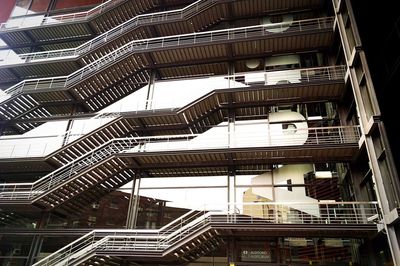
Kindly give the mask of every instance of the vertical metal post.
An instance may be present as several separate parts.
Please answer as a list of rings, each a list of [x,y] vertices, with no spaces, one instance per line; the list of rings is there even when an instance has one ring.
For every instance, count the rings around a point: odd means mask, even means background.
[[[31,245],[29,252],[28,257],[25,264],[26,266],[33,265],[36,259],[36,258],[41,250],[42,245],[43,241],[43,236],[37,235],[35,236],[34,236],[32,240]],[[41,229],[45,228],[47,224],[50,217],[50,213],[47,211],[43,211],[39,221],[36,227],[36,229]]]
[[[139,193],[140,189],[141,173],[136,173],[132,181],[132,187],[127,217],[126,226],[127,229],[131,229],[136,228],[137,218],[139,207],[139,200],[140,198]]]
[[[149,80],[148,84],[147,97],[146,96],[145,110],[149,110],[155,107],[153,102],[154,100],[154,96],[155,82],[156,78],[155,71],[151,71]]]
[[[35,235],[32,240],[30,248],[28,255],[28,257],[25,264],[26,266],[33,265],[35,261],[35,259],[41,249],[41,248],[43,241],[43,236],[39,235]]]
[[[73,119],[69,119],[67,125],[65,133],[63,139],[62,146],[66,146],[64,145],[68,144],[69,137],[71,133],[71,128],[72,130],[74,120]],[[76,104],[72,109],[70,115],[73,116],[75,114],[76,110]]]
[[[227,193],[228,209],[228,213],[230,214],[234,214],[236,206],[235,207],[236,201],[236,195],[235,191],[236,185],[236,178],[234,170],[229,170],[228,179],[228,189]]]
[[[236,181],[235,170],[232,165],[229,169],[228,174],[228,181],[227,179],[228,187],[227,195],[228,207],[228,213],[230,214],[234,214],[235,210],[236,196],[235,190],[236,186]],[[227,97],[229,98],[228,103],[229,107],[228,122],[228,147],[230,148],[235,147],[235,111],[232,107],[232,101],[231,97]],[[228,75],[231,76],[233,75],[235,71],[233,62],[230,62],[228,68]]]
[[[227,249],[228,265],[235,265],[236,259],[236,252],[235,241],[233,237],[229,237],[227,245]]]

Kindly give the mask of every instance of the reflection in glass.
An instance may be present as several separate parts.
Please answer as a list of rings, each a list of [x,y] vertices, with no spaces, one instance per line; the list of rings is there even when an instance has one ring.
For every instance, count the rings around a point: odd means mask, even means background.
[[[16,0],[16,3],[13,11],[11,15],[12,17],[17,16],[22,16],[27,14],[28,12],[29,7],[31,2],[31,0]]]

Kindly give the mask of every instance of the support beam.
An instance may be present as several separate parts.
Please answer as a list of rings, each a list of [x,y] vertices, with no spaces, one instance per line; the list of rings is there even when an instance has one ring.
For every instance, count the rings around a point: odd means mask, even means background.
[[[132,229],[136,228],[139,206],[140,200],[139,202],[140,197],[139,193],[140,189],[141,173],[139,172],[140,173],[136,173],[133,179],[132,183],[132,187],[127,216],[126,228],[128,229]]]
[[[228,192],[227,190],[228,196],[228,212],[230,213],[234,213],[235,211],[236,197],[236,176],[235,169],[234,167],[230,167],[228,173],[228,178],[227,182],[228,186]],[[231,108],[232,104],[232,97],[230,93],[228,99],[228,108],[229,106],[228,113],[228,146],[230,147],[234,147],[235,145],[235,109]],[[233,63],[230,63],[228,69],[228,75],[234,75],[235,71]]]
[[[155,85],[156,75],[155,71],[151,71],[150,74],[150,76],[148,84],[146,101],[145,106],[145,110],[149,110],[154,108],[154,93]]]
[[[399,242],[400,236],[399,224],[391,221],[393,211],[397,212],[400,205],[400,186],[396,168],[394,164],[384,125],[381,119],[381,115],[374,87],[360,38],[350,0],[341,0],[343,1],[332,0],[332,3],[335,8],[336,24],[335,24],[340,36],[347,65],[349,78],[351,83],[361,126],[364,141],[360,145],[364,145],[368,156],[374,182],[376,184],[378,201],[383,215],[383,225],[386,232],[389,245],[391,252],[394,265],[400,266],[400,246]]]

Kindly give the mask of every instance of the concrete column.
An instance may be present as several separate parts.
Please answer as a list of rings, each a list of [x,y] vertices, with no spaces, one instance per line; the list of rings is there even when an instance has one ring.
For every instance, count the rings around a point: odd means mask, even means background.
[[[382,223],[386,233],[392,256],[394,265],[400,266],[399,221],[399,209],[400,187],[396,167],[393,162],[393,160],[382,119],[373,84],[357,27],[350,0],[343,0],[339,1],[333,0],[332,2],[335,8],[336,24],[341,40],[348,69],[347,73],[351,84],[358,113],[360,117],[360,123],[362,131],[362,137],[360,141],[360,145],[365,147],[369,160],[373,178],[375,184],[377,189],[377,196],[383,216]]]

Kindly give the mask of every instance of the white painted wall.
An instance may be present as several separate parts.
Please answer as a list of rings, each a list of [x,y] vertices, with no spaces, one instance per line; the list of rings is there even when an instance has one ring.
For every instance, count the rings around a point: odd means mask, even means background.
[[[310,205],[304,204],[300,205],[291,203],[301,202],[308,203],[306,202],[315,203],[319,202],[316,199],[306,196],[306,192],[304,187],[292,187],[292,191],[290,191],[285,187],[278,187],[273,190],[269,188],[257,187],[252,187],[252,193],[272,201],[275,202],[285,202],[288,207],[319,217],[319,206],[314,204]],[[294,164],[292,165],[285,165],[280,168],[274,170],[255,177],[252,180],[252,185],[263,184],[269,179],[276,185],[283,184],[287,184],[287,180],[291,179],[292,184],[304,184],[304,174],[314,171],[312,164]]]
[[[213,128],[190,140],[163,140],[161,137],[160,140],[155,139],[153,142],[149,142],[142,146],[138,146],[130,150],[130,152],[141,151],[176,150],[224,148],[229,147],[235,148],[246,147],[259,147],[300,145],[304,144],[308,137],[307,122],[292,122],[293,129],[283,129],[282,123],[270,124],[270,122],[279,122],[295,120],[302,121],[306,119],[300,114],[296,112],[279,112],[277,113],[271,113],[268,120],[258,120],[238,121],[234,128],[234,132],[228,133],[228,123],[224,122]],[[229,134],[232,134],[231,143],[229,143]]]

